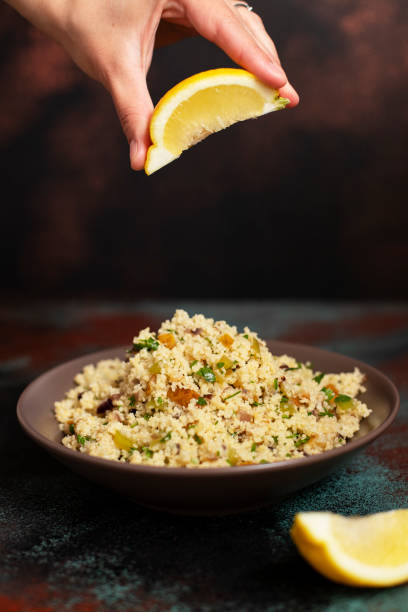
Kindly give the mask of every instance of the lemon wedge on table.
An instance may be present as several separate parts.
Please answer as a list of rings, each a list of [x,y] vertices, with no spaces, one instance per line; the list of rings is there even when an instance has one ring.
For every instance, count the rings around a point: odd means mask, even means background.
[[[325,576],[337,582],[352,586],[373,587],[393,586],[408,581],[408,508],[358,517],[346,517],[328,512],[309,512],[296,514],[291,531],[291,535],[300,553],[315,569]]]
[[[153,145],[148,150],[144,171],[149,175],[179,157],[182,152],[210,135],[223,129],[239,121],[260,116],[276,110],[282,109],[289,103],[288,99],[280,97],[278,91],[265,85],[252,74],[242,69],[222,68],[198,73],[180,82],[166,93],[154,109],[150,124],[150,134]]]

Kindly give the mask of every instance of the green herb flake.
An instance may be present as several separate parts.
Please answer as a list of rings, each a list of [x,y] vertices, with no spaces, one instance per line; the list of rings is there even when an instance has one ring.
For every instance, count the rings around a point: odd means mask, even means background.
[[[211,383],[215,383],[216,381],[216,377],[211,367],[205,366],[197,370],[196,374],[202,377],[207,382]]]
[[[130,407],[134,407],[136,404],[136,400],[135,395],[131,395],[130,397],[129,395],[129,403]]]
[[[69,426],[69,431],[71,435],[75,435],[75,428],[73,424],[71,423]]]
[[[89,440],[91,438],[88,436],[85,437],[78,434],[77,433],[76,438],[77,440],[80,445],[84,446],[87,439]]]
[[[201,445],[204,441],[203,438],[202,438],[196,433],[193,437],[197,444]]]
[[[216,366],[218,369],[222,369],[224,366],[225,365],[224,362],[218,362],[216,365]]]
[[[147,421],[154,415],[146,413],[143,416],[143,418]]]
[[[334,413],[326,409],[323,410],[325,411],[319,412],[319,416],[323,416],[334,417],[335,415]]]
[[[274,389],[277,390],[278,390],[278,378],[275,378],[273,382]]]
[[[291,453],[286,453],[286,457],[291,457],[292,456]]]
[[[191,423],[193,424],[188,424],[186,428],[188,430],[196,427],[197,424],[195,423]]]
[[[259,403],[255,401],[256,402],[254,402],[250,405],[253,407],[257,407],[261,405]]]
[[[310,436],[307,436],[307,435],[302,439],[303,438],[298,439],[295,443],[295,446],[298,448],[306,443],[310,440]]]
[[[108,421],[107,421],[103,423],[104,426],[108,425]]]
[[[251,452],[256,452],[257,448],[257,444],[254,442],[251,447]]]
[[[276,435],[272,436],[272,437],[276,445],[278,443],[278,439],[279,439],[277,435]]]
[[[313,381],[314,381],[319,384],[322,380],[325,375],[324,373],[321,373],[319,374],[314,377],[313,376]]]
[[[281,404],[285,404],[289,402],[289,400],[287,396],[283,395],[281,398],[280,402]]]
[[[327,400],[329,401],[335,397],[335,392],[331,389],[323,386],[322,391],[326,396]]]
[[[222,399],[222,400],[224,403],[228,401],[230,399],[241,393],[241,391],[239,390],[234,393],[228,396],[227,397]]]
[[[163,399],[160,397],[159,396],[156,400],[156,403],[159,405],[163,404]]]
[[[217,425],[219,421],[217,419],[214,424],[215,425]]]
[[[192,367],[198,363],[198,360],[195,360],[190,363],[190,367],[192,370]]]
[[[144,349],[145,349],[150,352],[151,351],[156,351],[159,347],[159,342],[153,337],[149,337],[151,338],[143,339],[139,339],[138,342],[134,342],[132,348],[128,351],[131,352],[138,352]]]
[[[148,458],[152,458],[154,454],[154,452],[148,447],[144,446],[143,448],[142,446],[142,450]]]
[[[282,417],[284,419],[290,419],[292,415],[290,414],[283,414]]]
[[[161,444],[162,443],[166,442],[171,439],[172,432],[170,430],[164,437],[160,439]]]
[[[312,411],[308,411],[307,414],[309,416],[313,414],[313,412]]]
[[[207,405],[207,402],[205,398],[203,397],[199,397],[197,400],[198,405],[202,406]]]
[[[244,334],[243,337],[247,339],[249,338],[248,334]]]
[[[263,459],[258,463],[262,464],[266,464],[269,462]]]

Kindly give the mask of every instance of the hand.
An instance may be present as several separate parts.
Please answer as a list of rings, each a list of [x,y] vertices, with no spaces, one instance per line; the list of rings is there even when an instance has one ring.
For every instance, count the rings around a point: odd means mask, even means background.
[[[223,49],[235,62],[251,72],[271,87],[279,88],[281,95],[290,99],[292,107],[298,103],[298,95],[289,83],[283,70],[274,44],[266,32],[259,16],[243,7],[234,6],[235,0],[116,0],[112,2],[104,0],[16,0],[7,0],[27,18],[62,44],[80,68],[93,78],[102,83],[111,94],[125,134],[129,142],[131,167],[135,170],[143,169],[147,151],[150,145],[149,124],[153,106],[146,82],[146,76],[151,63],[154,47],[196,34],[200,34]]]

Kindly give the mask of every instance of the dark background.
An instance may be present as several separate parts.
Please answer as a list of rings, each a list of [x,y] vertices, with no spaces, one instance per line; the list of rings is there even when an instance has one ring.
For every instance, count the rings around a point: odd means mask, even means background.
[[[284,67],[302,99],[299,107],[235,126],[206,140],[151,177],[129,170],[127,146],[107,92],[81,73],[57,45],[34,29],[3,3],[0,7],[0,149],[2,189],[0,259],[3,296],[10,298],[99,297],[132,299],[169,297],[266,298],[408,298],[407,182],[408,72],[408,9],[406,0],[328,0],[312,3],[305,0],[253,0],[279,50]],[[216,47],[201,39],[191,39],[156,52],[149,78],[154,102],[174,83],[200,70],[232,64]]]

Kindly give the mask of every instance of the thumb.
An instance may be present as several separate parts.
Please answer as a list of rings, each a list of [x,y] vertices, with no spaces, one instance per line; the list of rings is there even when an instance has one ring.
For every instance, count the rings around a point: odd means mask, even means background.
[[[149,132],[149,126],[150,120],[153,110],[153,104],[147,86],[145,74],[139,70],[135,70],[130,73],[123,75],[112,83],[110,88],[115,107],[130,148],[130,165],[133,170],[139,170],[143,169],[146,157],[147,150],[151,143]]]

